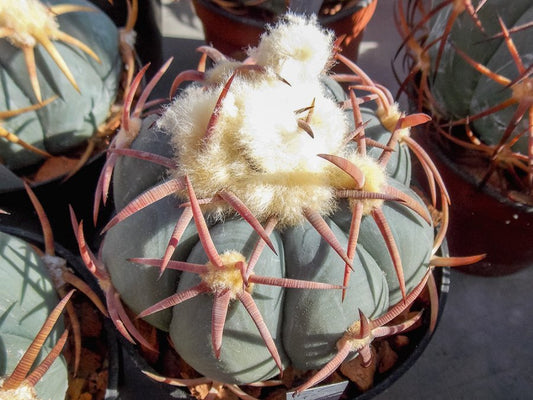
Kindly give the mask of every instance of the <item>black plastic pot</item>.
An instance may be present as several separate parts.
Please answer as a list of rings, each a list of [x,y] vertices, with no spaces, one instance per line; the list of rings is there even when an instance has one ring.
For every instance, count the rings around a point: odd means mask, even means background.
[[[105,400],[119,400],[119,394],[118,387],[120,366],[119,345],[115,328],[111,321],[107,318],[103,320],[103,329],[105,333],[106,346],[108,351],[107,355],[108,369],[108,382],[105,394]],[[56,242],[54,246],[56,255],[66,260],[67,264],[74,272],[80,278],[90,286],[92,290],[98,294],[101,299],[105,302],[103,295],[96,281],[92,275],[87,269],[79,256]],[[23,227],[11,226],[7,226],[0,223],[0,231],[17,237],[29,243],[42,247],[44,244],[44,240],[42,234],[37,233],[32,230],[28,230]]]
[[[32,189],[43,206],[50,221],[56,242],[61,244],[68,251],[78,254],[78,247],[74,236],[69,213],[69,204],[75,210],[78,220],[83,219],[87,242],[92,243],[98,242],[100,229],[108,218],[112,207],[104,207],[99,217],[99,223],[96,227],[92,222],[92,214],[94,195],[99,175],[105,161],[105,154],[101,153],[92,159],[73,176],[65,182],[61,177],[45,182],[32,185]],[[31,235],[33,240],[38,242],[41,234],[41,227],[34,209],[21,181],[18,188],[4,193],[0,193],[0,208],[10,214],[0,214],[0,229],[13,229],[19,232],[17,236]]]
[[[188,393],[187,388],[182,388],[163,383],[156,382],[142,373],[143,370],[157,373],[147,361],[139,352],[138,348],[119,336],[119,341],[122,351],[122,364],[121,379],[119,384],[120,400],[138,400],[143,398],[143,394],[150,393],[150,400],[159,400],[174,399],[191,400],[196,399]],[[424,312],[423,321],[423,326],[407,334],[410,339],[410,343],[400,356],[399,360],[393,368],[384,374],[376,374],[373,388],[362,394],[350,381],[344,390],[344,384],[332,387],[333,393],[337,389],[339,393],[326,397],[332,400],[341,398],[356,400],[369,400],[388,388],[413,366],[428,345],[434,333],[429,331],[429,314]],[[439,320],[444,309],[450,286],[450,268],[436,268],[434,272],[439,293]],[[442,254],[448,254],[446,242],[442,247]],[[305,400],[324,398],[324,396],[317,397],[305,396]]]

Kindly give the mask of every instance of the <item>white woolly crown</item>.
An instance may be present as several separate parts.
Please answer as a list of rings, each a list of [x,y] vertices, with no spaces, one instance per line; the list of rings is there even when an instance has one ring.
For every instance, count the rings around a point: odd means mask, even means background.
[[[199,198],[211,198],[220,190],[231,191],[240,198],[260,221],[276,216],[280,225],[294,225],[303,222],[303,210],[310,209],[325,215],[333,211],[336,205],[334,195],[336,189],[332,184],[332,176],[345,173],[317,155],[326,153],[345,157],[345,141],[349,128],[343,111],[333,100],[326,96],[321,77],[326,72],[332,56],[333,35],[319,26],[316,19],[288,14],[284,20],[269,29],[262,37],[258,47],[249,50],[250,58],[264,70],[241,69],[244,64],[230,60],[219,61],[206,75],[206,85],[193,84],[183,91],[167,109],[158,122],[160,128],[172,135],[178,168],[173,173],[176,178],[188,176]],[[215,113],[217,118],[207,138],[206,133],[218,100],[228,79],[240,67],[219,109]],[[213,210],[224,214],[225,208]],[[311,127],[312,135],[303,126]]]

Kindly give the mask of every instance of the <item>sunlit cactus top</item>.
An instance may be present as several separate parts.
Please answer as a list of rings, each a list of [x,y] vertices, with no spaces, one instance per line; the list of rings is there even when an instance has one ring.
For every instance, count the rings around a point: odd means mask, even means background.
[[[5,30],[12,33],[7,36],[8,40],[19,47],[26,46],[35,46],[37,42],[36,36],[43,34],[52,34],[58,30],[59,26],[53,13],[43,4],[36,0],[5,0],[0,3],[0,26]]]
[[[214,68],[206,72],[206,85],[190,85],[171,104],[158,122],[159,128],[172,133],[178,167],[174,173],[176,178],[188,176],[199,197],[204,198],[212,197],[221,190],[230,190],[247,205],[260,222],[276,216],[280,225],[293,225],[303,222],[303,209],[313,209],[325,216],[335,209],[334,192],[335,188],[355,188],[355,180],[318,154],[325,154],[341,156],[349,159],[362,170],[367,170],[375,176],[369,181],[385,183],[385,175],[376,163],[357,155],[346,145],[349,128],[344,112],[326,93],[320,77],[331,63],[333,39],[330,33],[319,28],[315,19],[294,18],[293,23],[281,25],[264,36],[260,46],[249,52],[254,65],[224,59],[219,61]]]

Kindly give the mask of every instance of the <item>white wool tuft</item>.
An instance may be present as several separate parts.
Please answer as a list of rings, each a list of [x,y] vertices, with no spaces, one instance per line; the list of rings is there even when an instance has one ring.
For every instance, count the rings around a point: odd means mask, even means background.
[[[34,388],[30,385],[26,383],[22,383],[17,388],[11,389],[6,390],[2,388],[5,379],[0,377],[0,400],[39,400],[36,393]]]
[[[58,24],[55,17],[47,7],[38,0],[0,0],[0,28],[6,29],[9,33],[7,39],[14,45],[20,47],[33,47],[36,43],[36,35],[44,35],[50,37],[58,28]]]
[[[345,114],[336,103],[326,96],[320,78],[331,52],[332,36],[320,29],[314,19],[289,16],[264,36],[254,55],[271,62],[262,64],[264,70],[246,68],[243,63],[223,59],[207,72],[205,82],[192,84],[177,96],[158,121],[158,127],[171,135],[177,168],[171,175],[178,178],[188,175],[198,198],[212,198],[219,190],[229,190],[240,199],[262,223],[271,217],[277,217],[280,226],[296,225],[304,221],[304,211],[309,208],[327,216],[336,206],[331,177],[336,167],[317,155],[323,153],[344,156],[345,140],[349,130]],[[207,129],[228,78],[238,70],[216,115],[216,122],[207,136]],[[228,207],[218,205],[211,210],[213,218],[223,218]],[[298,124],[304,121],[312,130],[313,138]],[[279,76],[293,77],[290,85]]]
[[[304,16],[288,13],[282,20],[275,25],[270,27],[262,36],[258,47],[249,50],[249,55],[260,65],[273,68],[273,70],[292,84],[298,80],[305,81],[309,79],[314,79],[328,67],[331,59],[334,34],[320,26],[315,16]]]

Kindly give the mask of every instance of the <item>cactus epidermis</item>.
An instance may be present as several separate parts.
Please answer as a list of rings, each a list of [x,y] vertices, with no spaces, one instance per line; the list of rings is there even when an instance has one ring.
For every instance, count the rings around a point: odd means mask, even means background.
[[[36,252],[32,249],[31,245],[16,237],[0,232],[0,288],[2,294],[0,304],[0,375],[11,374],[22,356],[39,332],[49,314],[57,303],[57,295],[45,268]],[[67,378],[68,374],[66,361],[60,356],[34,388],[25,384],[13,388],[10,392],[15,393],[19,396],[36,394],[42,399],[46,400],[51,399],[64,398],[68,385]],[[44,342],[43,351],[39,357],[39,362],[48,354],[59,339],[63,326],[61,318],[49,339]],[[0,376],[0,398],[10,399],[12,394],[3,392],[3,377]],[[34,398],[36,397],[13,397],[17,399]]]
[[[354,114],[374,115],[369,108],[364,114],[355,100],[348,107],[354,108],[352,116],[324,83],[334,55],[332,35],[318,27],[316,19],[289,15],[266,33],[258,47],[250,50],[249,59],[242,63],[229,60],[214,50],[202,49],[216,60],[212,69],[188,74],[202,79],[181,91],[154,126],[147,120],[132,147],[173,158],[164,168],[143,168],[140,164],[148,161],[122,158],[114,172],[113,193],[119,211],[108,225],[101,257],[121,298],[136,312],[161,329],[168,330],[178,353],[202,374],[219,381],[241,383],[267,379],[289,364],[303,369],[320,367],[335,355],[335,344],[361,314],[376,319],[417,285],[427,270],[433,247],[433,225],[421,199],[407,188],[409,167],[392,167],[402,175],[403,184],[388,176],[388,163],[394,157],[379,157],[397,147],[400,137],[378,124],[376,137],[385,141],[383,151],[365,150],[364,141],[355,139],[361,126]],[[409,163],[407,157],[396,157],[397,163]],[[172,152],[160,142],[171,143]],[[166,265],[162,279],[157,277]]]

